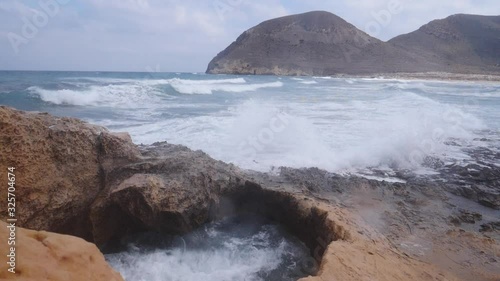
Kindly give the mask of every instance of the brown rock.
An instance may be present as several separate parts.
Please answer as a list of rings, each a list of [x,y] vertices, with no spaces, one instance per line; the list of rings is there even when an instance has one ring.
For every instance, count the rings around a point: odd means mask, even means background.
[[[433,265],[415,259],[401,252],[388,242],[386,238],[370,228],[363,228],[357,223],[358,219],[349,212],[323,204],[319,204],[319,208],[328,212],[328,220],[339,226],[350,233],[349,239],[339,239],[330,243],[323,255],[319,271],[316,276],[300,279],[300,281],[316,281],[373,280],[396,281],[403,280],[446,280],[450,281],[461,280],[446,270],[440,269]]]
[[[163,143],[159,143],[142,149],[143,157],[141,163],[133,163],[114,170],[107,174],[106,188],[92,206],[91,219],[93,226],[93,233],[94,241],[98,244],[104,244],[112,238],[120,237],[128,233],[148,229],[173,234],[183,234],[209,221],[214,215],[214,211],[217,207],[222,192],[237,187],[243,183],[242,176],[235,167],[212,159],[206,154],[200,151],[194,152],[184,147]]]
[[[0,244],[0,251],[2,254],[0,265],[0,280],[37,281],[43,280],[58,281],[90,281],[123,281],[121,275],[112,269],[106,262],[103,256],[94,244],[89,243],[79,238],[42,231],[34,231],[21,228],[17,228],[16,235],[16,260],[15,273],[11,273],[4,254],[8,252],[6,240],[9,235],[6,222],[0,221],[0,240],[5,242]]]
[[[15,167],[16,201],[16,217],[20,226],[38,230],[49,230],[91,239],[90,226],[88,218],[89,208],[103,186],[102,169],[125,161],[129,162],[138,157],[138,149],[125,137],[118,137],[108,132],[105,128],[88,124],[76,119],[54,117],[44,113],[16,111],[1,105],[0,110],[0,172],[6,177],[8,167]],[[5,219],[7,215],[7,204],[0,204],[0,219]],[[7,192],[0,192],[0,202],[6,202]]]

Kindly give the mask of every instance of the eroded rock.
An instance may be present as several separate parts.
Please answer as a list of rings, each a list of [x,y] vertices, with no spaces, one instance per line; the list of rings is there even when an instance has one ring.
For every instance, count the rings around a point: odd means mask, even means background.
[[[0,279],[5,280],[32,281],[39,280],[66,281],[70,280],[75,281],[123,281],[121,275],[115,271],[108,265],[103,256],[96,246],[79,238],[71,236],[42,231],[34,231],[21,228],[17,228],[16,233],[16,256],[15,273],[9,272],[10,265],[6,262],[5,253],[8,253],[7,246],[7,238],[9,235],[6,222],[0,221],[0,239],[5,242],[0,244],[0,250],[2,257],[0,264]]]
[[[118,165],[123,162],[129,163],[139,157],[138,149],[131,143],[130,137],[122,135],[118,136],[109,132],[105,128],[89,124],[73,118],[58,118],[44,113],[16,111],[1,105],[0,110],[0,170],[6,172],[8,167],[14,167],[16,176],[17,218],[20,225],[27,228],[39,230],[47,230],[79,236],[91,240],[92,238],[89,216],[90,206],[104,186],[105,180],[103,170]],[[5,219],[7,204],[0,204],[0,219]],[[6,202],[7,193],[0,192],[0,201]]]

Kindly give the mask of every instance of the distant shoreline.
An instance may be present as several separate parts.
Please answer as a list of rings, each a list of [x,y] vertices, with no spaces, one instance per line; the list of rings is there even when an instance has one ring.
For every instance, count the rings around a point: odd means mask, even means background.
[[[419,73],[387,73],[365,74],[342,74],[330,76],[337,78],[362,78],[385,79],[396,79],[419,80],[451,81],[478,82],[500,82],[500,74],[461,74],[457,73],[437,72],[423,72]]]

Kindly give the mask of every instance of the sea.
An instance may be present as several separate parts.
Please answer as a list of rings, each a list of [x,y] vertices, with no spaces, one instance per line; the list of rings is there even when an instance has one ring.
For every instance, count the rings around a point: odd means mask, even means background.
[[[54,115],[75,117],[106,127],[112,131],[129,133],[135,143],[147,145],[165,141],[208,153],[213,158],[237,165],[242,168],[265,172],[272,172],[283,166],[297,168],[317,167],[335,173],[359,174],[369,176],[372,169],[385,171],[389,181],[393,170],[404,169],[423,174],[437,172],[428,163],[430,158],[446,164],[465,165],[478,159],[470,155],[470,149],[486,147],[498,153],[500,146],[500,82],[447,82],[374,78],[289,77],[269,76],[211,75],[201,73],[123,73],[101,72],[0,72],[0,104],[23,110],[48,112]]]
[[[209,75],[202,73],[123,73],[101,72],[0,72],[0,104],[23,110],[47,112],[54,115],[75,117],[106,127],[113,132],[129,132],[135,144],[150,145],[156,142],[168,142],[207,152],[211,157],[251,170],[278,174],[280,167],[305,168],[316,167],[332,173],[360,176],[381,181],[405,182],[399,175],[402,170],[422,177],[433,177],[449,166],[500,166],[500,82],[473,82],[387,79],[383,77],[365,78],[299,77],[226,75]],[[259,224],[242,219],[210,223],[180,239],[174,248],[144,248],[140,241],[148,238],[144,235],[129,243],[124,251],[106,254],[106,260],[128,280],[295,280],[291,271],[309,257],[301,242],[282,233],[279,226],[264,222]],[[250,229],[242,234],[241,229]]]

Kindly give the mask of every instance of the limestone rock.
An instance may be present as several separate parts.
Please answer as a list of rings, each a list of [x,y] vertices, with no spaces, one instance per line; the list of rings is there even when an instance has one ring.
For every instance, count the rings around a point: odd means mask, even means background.
[[[21,228],[17,228],[16,233],[16,259],[15,274],[8,271],[9,266],[6,261],[7,245],[6,241],[9,234],[6,222],[0,221],[0,239],[6,242],[0,243],[0,251],[3,255],[0,259],[0,280],[33,281],[49,280],[52,281],[66,281],[70,280],[75,281],[123,281],[121,275],[112,269],[106,262],[103,256],[94,244],[89,243],[79,238],[42,231],[34,231]]]
[[[16,111],[1,105],[0,110],[0,172],[6,176],[8,167],[15,167],[16,201],[16,217],[20,226],[38,230],[47,230],[90,238],[90,223],[88,219],[89,208],[103,187],[103,167],[116,165],[121,161],[129,162],[139,157],[138,149],[128,140],[122,136],[116,136],[102,127],[91,125],[76,119],[54,117],[44,113]],[[0,219],[5,219],[7,215],[7,204],[0,204]],[[0,192],[0,201],[6,202],[7,192]]]

